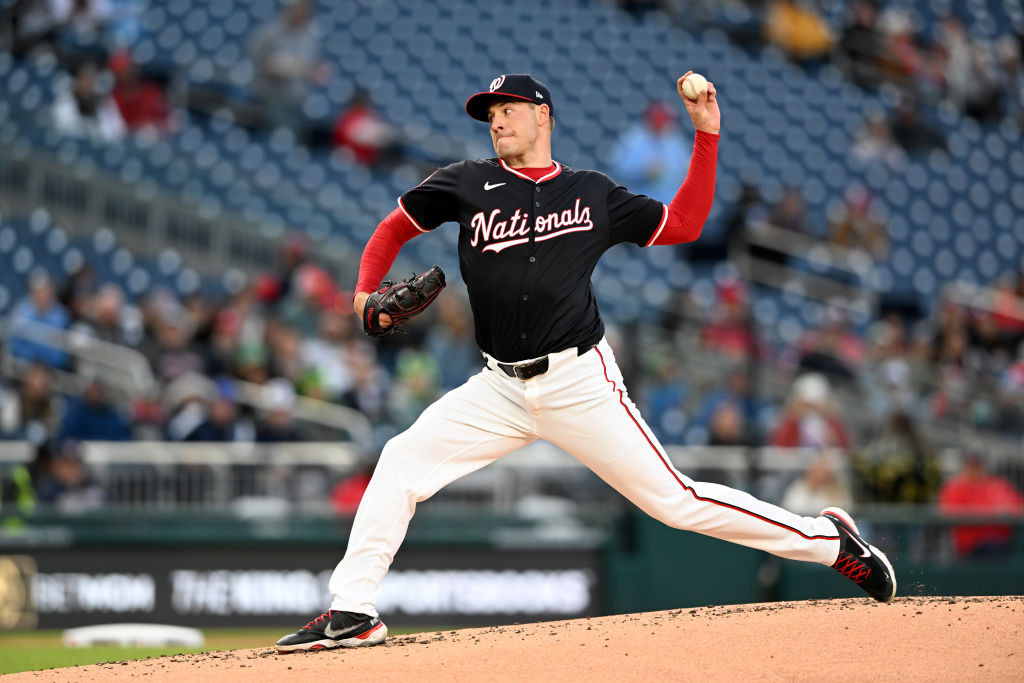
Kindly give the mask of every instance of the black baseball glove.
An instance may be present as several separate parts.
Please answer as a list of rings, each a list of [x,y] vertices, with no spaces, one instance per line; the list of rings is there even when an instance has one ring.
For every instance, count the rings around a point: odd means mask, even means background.
[[[362,318],[364,333],[375,338],[395,332],[403,323],[421,313],[440,293],[446,285],[444,273],[436,264],[430,270],[400,282],[384,281],[376,292],[370,294],[366,301]],[[382,313],[390,316],[392,323],[390,327],[383,329],[379,321]]]

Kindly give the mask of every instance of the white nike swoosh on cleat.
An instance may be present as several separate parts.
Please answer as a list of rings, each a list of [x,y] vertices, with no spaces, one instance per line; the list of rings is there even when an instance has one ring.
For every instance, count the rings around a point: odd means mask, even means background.
[[[485,191],[488,191],[507,184],[504,182],[492,184],[488,182],[485,182],[484,187]]]
[[[346,632],[348,629],[335,630],[329,623],[324,630],[325,635],[331,638],[337,638]],[[378,620],[370,621],[370,626],[375,626],[380,623]],[[368,630],[373,630],[372,628]]]
[[[850,538],[862,551],[860,556],[866,558],[871,556],[870,550],[861,543],[856,537],[851,535]]]

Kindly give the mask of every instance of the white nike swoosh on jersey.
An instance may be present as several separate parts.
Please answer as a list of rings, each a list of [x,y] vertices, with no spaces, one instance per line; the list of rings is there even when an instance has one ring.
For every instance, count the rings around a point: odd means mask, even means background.
[[[492,184],[488,182],[485,182],[484,187],[485,191],[488,191],[507,184],[504,182]]]

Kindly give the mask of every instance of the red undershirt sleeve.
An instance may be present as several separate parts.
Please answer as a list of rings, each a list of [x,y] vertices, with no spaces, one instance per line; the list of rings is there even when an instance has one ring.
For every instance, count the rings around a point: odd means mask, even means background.
[[[671,203],[667,205],[665,223],[661,230],[656,232],[648,244],[665,245],[677,244],[694,241],[699,237],[712,205],[714,194],[719,135],[696,130],[694,148],[686,178],[677,192]]]
[[[361,258],[356,292],[374,292],[390,268],[403,245],[422,232],[400,208],[396,208],[381,222],[366,244]]]

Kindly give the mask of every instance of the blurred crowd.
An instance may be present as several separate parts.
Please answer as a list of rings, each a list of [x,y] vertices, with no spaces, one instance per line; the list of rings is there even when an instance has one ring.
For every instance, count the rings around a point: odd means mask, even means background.
[[[29,295],[11,311],[9,353],[24,370],[19,379],[0,378],[0,438],[30,441],[52,461],[74,460],[75,445],[83,441],[160,440],[175,442],[282,442],[339,438],[338,434],[295,418],[296,400],[303,397],[354,408],[372,423],[377,444],[410,425],[431,402],[482,368],[467,304],[457,288],[448,292],[404,334],[373,342],[363,334],[349,304],[351,295],[314,261],[302,236],[292,236],[283,246],[279,268],[217,297],[200,294],[184,297],[160,288],[133,302],[115,285],[96,282],[87,266],[58,284],[42,271],[33,275]],[[700,303],[688,296],[659,324],[646,331],[657,339],[642,355],[612,326],[608,334],[623,360],[632,394],[663,443],[742,447],[775,446],[847,453],[844,468],[813,461],[804,476],[767,488],[767,497],[811,509],[823,497],[861,502],[932,503],[948,498],[938,456],[942,445],[931,437],[946,430],[1020,441],[1024,434],[1024,316],[1019,308],[1024,275],[996,283],[1007,296],[998,310],[981,312],[943,300],[932,317],[914,321],[894,312],[875,321],[863,333],[838,306],[791,344],[774,345],[753,323],[748,286],[736,278],[722,278],[710,300]],[[60,345],[30,332],[37,323],[134,349],[148,361],[160,391],[125,402],[110,391],[101,372],[75,365],[75,358]],[[55,372],[78,370],[81,392],[62,394],[54,383]],[[240,386],[260,387],[260,401],[243,401]],[[1008,491],[1024,478],[1024,470],[1006,469]],[[702,383],[702,365],[718,368]],[[683,340],[694,334],[696,348]]]
[[[793,61],[811,68],[833,63],[856,83],[873,90],[890,84],[913,100],[934,103],[945,100],[978,120],[991,121],[1006,117],[1024,124],[1024,67],[1022,49],[1024,25],[997,26],[994,37],[984,37],[968,28],[947,2],[941,5],[937,21],[923,27],[921,11],[931,3],[912,4],[869,0],[854,0],[838,5],[845,10],[839,18],[827,13],[829,5],[808,0],[730,0],[723,2],[704,0],[618,0],[621,7],[635,14],[661,9],[687,28],[713,27],[724,30],[735,43],[754,49],[767,45],[778,47]]]
[[[402,139],[398,129],[380,113],[366,90],[356,87],[347,105],[328,118],[308,116],[303,107],[312,89],[326,85],[332,70],[322,54],[323,37],[315,20],[316,4],[311,0],[286,1],[275,18],[253,29],[246,41],[246,56],[254,66],[251,82],[242,90],[214,83],[210,92],[186,84],[176,70],[159,61],[142,70],[133,60],[131,46],[138,37],[147,3],[143,0],[16,0],[0,13],[0,44],[9,46],[14,56],[54,54],[65,71],[51,108],[52,126],[67,135],[114,142],[130,134],[168,135],[180,128],[183,108],[199,114],[231,112],[239,123],[254,129],[289,128],[310,146],[329,146],[350,162],[386,168],[405,160],[428,162],[438,161]]]
[[[292,236],[283,245],[279,268],[215,296],[156,289],[133,301],[115,284],[99,282],[87,265],[61,282],[44,272],[33,273],[27,297],[10,314],[9,353],[24,371],[0,378],[0,439],[29,441],[40,449],[30,483],[41,501],[63,500],[71,509],[89,506],[102,498],[83,467],[75,445],[83,441],[283,442],[337,437],[295,416],[298,400],[313,399],[352,408],[370,420],[377,445],[412,423],[429,403],[482,367],[467,303],[455,287],[403,334],[371,343],[351,311],[351,283],[322,269],[304,238]],[[682,293],[653,333],[661,342],[641,356],[614,327],[608,331],[646,418],[663,443],[745,447],[771,446],[842,450],[848,468],[819,457],[797,479],[778,483],[770,497],[798,511],[815,512],[826,502],[937,503],[950,512],[1021,512],[1023,472],[989,472],[983,452],[972,452],[955,478],[944,477],[938,459],[940,428],[1018,441],[1024,436],[1024,278],[1024,271],[992,281],[990,306],[973,308],[954,298],[941,298],[931,314],[883,310],[867,325],[856,324],[842,307],[828,307],[819,324],[788,343],[773,342],[755,323],[752,292],[735,277],[720,276],[710,296]],[[741,41],[773,44],[810,69],[833,62],[852,80],[871,89],[890,84],[899,94],[894,114],[868,118],[849,151],[852,158],[898,171],[908,157],[945,146],[945,138],[922,117],[921,106],[945,100],[981,121],[1024,118],[1020,38],[1010,33],[990,43],[977,40],[953,14],[940,21],[933,35],[922,35],[908,13],[867,0],[852,1],[846,26],[829,26],[809,3],[781,0],[773,2],[693,3],[693,15],[731,13],[730,32]],[[50,109],[54,127],[65,134],[113,141],[132,134],[173,135],[180,123],[179,107],[198,103],[175,96],[174,74],[140,70],[128,48],[137,35],[145,3],[140,0],[19,0],[6,4],[0,31],[15,55],[52,51],[68,73]],[[294,127],[310,142],[327,142],[353,162],[383,168],[417,154],[375,107],[367,92],[355,90],[349,105],[326,124],[309,120],[302,108],[309,91],[332,75],[322,55],[313,2],[294,0],[271,21],[254,29],[246,48],[256,70],[244,102],[228,102],[247,125]],[[771,204],[748,185],[728,214],[723,244],[698,246],[710,261],[725,260],[731,243],[763,223],[884,259],[890,246],[886,219],[865,187],[854,184],[821,226],[809,217],[801,190],[790,186]],[[609,172],[629,188],[668,202],[685,173],[691,147],[672,106],[654,101],[608,152]],[[130,348],[142,355],[158,382],[156,393],[124,401],[93,368],[79,367],[67,349],[31,332],[38,324]],[[956,545],[962,553],[997,553],[1008,539],[999,525],[986,532],[960,534]],[[628,11],[679,10],[677,2],[625,2]],[[365,482],[365,471],[336,494],[349,507]],[[61,391],[55,377],[70,371],[80,380],[76,391]],[[719,367],[710,381],[696,381],[694,364]],[[260,402],[242,396],[244,386],[260,388]],[[762,257],[784,264],[786,254],[765,252]]]

